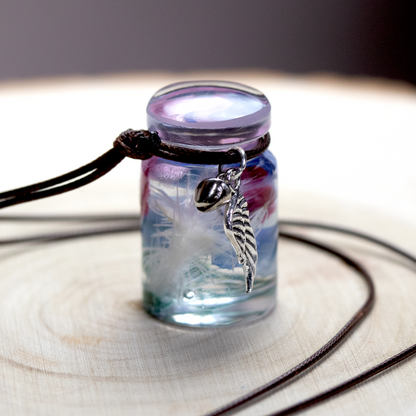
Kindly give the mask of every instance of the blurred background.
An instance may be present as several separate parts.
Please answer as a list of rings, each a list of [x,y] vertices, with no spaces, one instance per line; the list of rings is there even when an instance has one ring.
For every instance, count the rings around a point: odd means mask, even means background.
[[[23,78],[157,70],[175,70],[257,68],[270,69],[293,73],[332,72],[350,75],[365,75],[403,80],[416,84],[416,0],[199,0],[116,0],[57,0],[0,0],[0,80],[15,80]]]

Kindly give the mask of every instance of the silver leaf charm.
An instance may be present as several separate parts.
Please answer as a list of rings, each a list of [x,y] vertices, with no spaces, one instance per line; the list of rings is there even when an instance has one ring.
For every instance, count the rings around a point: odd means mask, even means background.
[[[232,245],[237,255],[238,262],[243,265],[243,269],[245,274],[246,284],[246,293],[252,292],[253,282],[256,275],[256,266],[258,258],[256,241],[249,218],[249,211],[247,207],[247,202],[239,189],[232,196],[230,201],[226,206],[224,221],[224,227],[225,233]]]
[[[246,165],[246,157],[243,149],[237,147],[242,159],[240,168],[231,168],[222,173],[222,166],[218,167],[220,172],[216,178],[209,178],[200,182],[195,190],[194,197],[195,207],[202,212],[210,212],[225,206],[224,219],[224,229],[225,233],[236,253],[238,261],[243,267],[246,283],[246,293],[251,292],[256,274],[256,266],[258,258],[257,247],[254,233],[249,218],[249,212],[246,201],[240,189],[241,181],[241,175]]]

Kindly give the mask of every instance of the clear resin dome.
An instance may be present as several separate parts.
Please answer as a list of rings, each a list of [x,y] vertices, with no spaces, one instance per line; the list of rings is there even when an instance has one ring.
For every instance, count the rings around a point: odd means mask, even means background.
[[[156,92],[150,101],[147,107],[148,129],[157,131],[163,141],[174,143],[183,146],[189,146],[197,148],[207,146],[220,148],[232,145],[248,143],[254,141],[268,132],[270,125],[270,113],[271,107],[269,101],[260,91],[238,83],[219,81],[196,81],[172,84]]]

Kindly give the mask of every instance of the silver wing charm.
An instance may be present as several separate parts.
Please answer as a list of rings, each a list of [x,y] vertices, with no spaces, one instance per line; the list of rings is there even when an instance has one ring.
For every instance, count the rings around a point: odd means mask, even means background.
[[[256,274],[256,266],[258,258],[257,247],[253,230],[250,223],[247,202],[240,190],[241,180],[241,176],[246,166],[246,156],[243,149],[237,147],[236,150],[240,153],[241,159],[241,163],[239,168],[231,168],[223,172],[221,164],[219,167],[219,173],[216,178],[208,178],[200,182],[195,190],[194,197],[194,202],[197,209],[203,212],[210,212],[225,206],[224,223],[224,230],[237,255],[238,261],[243,266],[246,282],[246,293],[251,292]]]
[[[238,262],[243,265],[243,269],[245,274],[246,284],[246,293],[252,292],[253,282],[256,275],[256,266],[258,258],[256,241],[249,218],[249,211],[247,207],[247,202],[239,189],[232,194],[230,202],[226,206],[224,218],[224,227],[225,233],[232,245],[237,255]]]

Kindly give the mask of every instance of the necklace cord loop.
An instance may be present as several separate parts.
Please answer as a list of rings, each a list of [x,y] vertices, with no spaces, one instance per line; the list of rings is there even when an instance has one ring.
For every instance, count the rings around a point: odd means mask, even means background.
[[[130,129],[120,134],[114,142],[114,147],[92,162],[68,173],[39,183],[0,193],[0,208],[6,207],[59,194],[75,189],[92,182],[106,174],[126,157],[143,160],[155,156],[186,163],[223,165],[241,162],[241,155],[237,149],[232,149],[228,151],[205,151],[172,146],[161,141],[157,133],[144,130],[135,131]],[[370,310],[374,300],[374,288],[369,274],[360,264],[333,248],[293,234],[280,232],[281,236],[310,245],[333,254],[352,267],[366,280],[369,290],[369,294],[366,302],[337,334],[330,341],[304,361],[274,380],[229,404],[209,414],[217,416],[239,409],[242,405],[252,404],[254,400],[264,396],[282,384],[305,370],[320,360],[339,344],[366,315]],[[323,401],[365,380],[416,353],[416,344],[352,379],[348,380],[332,389],[303,402],[279,412],[273,415],[290,414]],[[289,221],[280,221],[281,225],[308,227],[338,232],[364,239],[384,247],[406,258],[416,265],[416,258],[391,244],[378,239],[353,230],[316,223]],[[258,139],[256,147],[245,152],[247,159],[251,159],[259,155],[266,150],[270,142],[269,133]],[[39,240],[50,241],[65,239],[65,236],[44,236],[40,238],[33,238],[2,242],[6,244]],[[120,227],[107,232],[132,231],[131,223],[126,227]],[[68,238],[75,238],[80,235],[75,233]],[[96,235],[93,231],[83,235]],[[97,230],[97,234],[102,234],[104,230]]]
[[[239,163],[240,161],[240,165],[239,167],[234,169],[235,173],[234,174],[234,179],[238,179],[242,174],[246,167],[247,162],[247,158],[246,153],[241,147],[235,147],[237,148],[230,149],[228,152],[229,155],[233,157],[235,154],[235,152],[238,152],[240,158]],[[228,172],[231,169],[229,169],[225,171],[223,169],[223,164],[219,164],[218,167],[218,173],[220,174]]]
[[[227,164],[240,163],[242,157],[237,148],[229,149],[222,151],[221,150],[211,151],[196,149],[192,149],[188,147],[173,146],[167,143],[162,141],[157,149],[152,149],[152,154],[155,156],[170,160],[184,163],[195,164],[222,165]],[[259,138],[255,146],[251,149],[245,151],[247,160],[252,159],[262,154],[268,147],[270,143],[270,134],[266,133],[265,135]]]
[[[114,147],[95,160],[84,166],[65,174],[39,183],[0,193],[0,209],[6,207],[61,194],[73,190],[99,179],[111,170],[126,157],[144,160],[154,156],[185,163],[204,164],[227,164],[239,162],[240,154],[236,151],[205,151],[173,146],[161,141],[158,133],[153,131],[128,129],[120,134],[113,143]],[[256,157],[266,150],[270,143],[270,136],[268,133],[259,139],[256,146],[246,152],[247,160]]]
[[[144,130],[136,130],[128,129],[120,134],[113,143],[114,148],[118,150],[123,156],[135,159],[145,160],[151,158],[153,154],[159,147],[161,143],[161,140],[157,132]]]
[[[98,235],[140,231],[140,217],[135,214],[120,214],[116,215],[104,215],[38,216],[16,215],[0,216],[0,221],[48,221],[85,222],[102,224],[92,229],[38,235],[34,235],[12,239],[0,240],[0,246],[24,243],[45,243],[63,241],[79,238],[93,237]],[[416,343],[408,348],[363,372],[319,394],[273,414],[273,416],[280,416],[292,414],[323,402],[399,363],[416,354]],[[318,356],[324,346],[304,361],[285,373],[242,397],[208,414],[215,415],[230,414],[249,406],[275,392],[276,387],[281,386],[292,378],[298,375],[322,359],[324,355]],[[280,219],[281,228],[292,227],[310,228],[325,231],[334,232],[357,238],[372,243],[406,259],[414,266],[416,266],[416,256],[386,241],[353,229],[323,223]],[[366,302],[361,306],[364,310],[356,312],[343,327],[326,345],[332,344],[327,353],[354,332],[346,330],[354,322],[361,321],[371,308],[374,299],[372,285],[367,279],[372,280],[371,276],[356,270],[365,280],[370,290]],[[339,250],[327,244],[324,245],[308,238],[285,231],[281,231],[279,236],[311,245],[319,249],[323,249],[333,254]],[[345,254],[340,253],[343,263],[354,268],[355,261]],[[114,226],[103,226],[107,223],[116,225]],[[364,268],[359,264],[359,269]],[[305,365],[307,361],[310,365]]]

